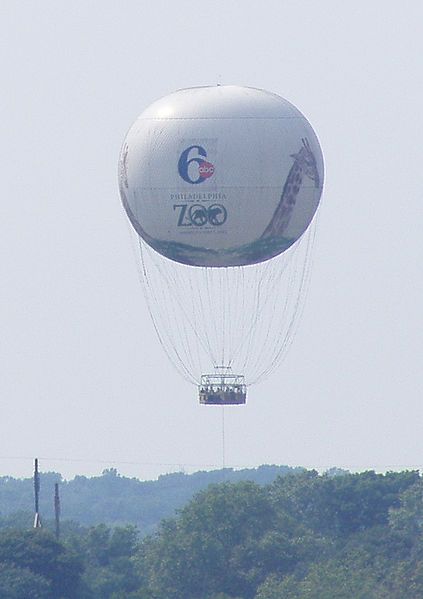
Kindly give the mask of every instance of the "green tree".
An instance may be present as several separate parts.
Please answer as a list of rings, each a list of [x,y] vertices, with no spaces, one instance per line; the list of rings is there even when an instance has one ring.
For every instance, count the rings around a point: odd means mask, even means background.
[[[159,476],[158,480],[150,481],[142,481],[120,475],[115,468],[105,469],[102,475],[94,477],[76,476],[72,481],[64,481],[59,473],[41,473],[41,487],[40,508],[46,522],[55,520],[51,495],[55,482],[60,482],[60,493],[64,509],[63,516],[86,526],[92,526],[103,523],[115,526],[123,526],[129,523],[136,525],[143,535],[156,530],[160,520],[173,516],[176,510],[183,507],[195,494],[213,484],[219,483],[225,480],[236,482],[250,480],[262,485],[269,484],[279,475],[302,470],[281,466],[263,465],[256,469],[203,471],[191,474],[175,473]],[[30,510],[33,503],[33,479],[29,478],[21,480],[5,476],[0,478],[0,514],[3,518],[20,510],[26,511],[24,527],[30,527],[33,519]]]
[[[375,525],[384,525],[388,522],[389,510],[399,505],[400,495],[418,480],[418,472],[388,473],[384,475],[370,471],[359,474],[346,474],[334,477],[327,475],[320,476],[314,471],[307,471],[298,475],[290,475],[278,479],[271,485],[270,492],[275,508],[290,514],[305,525],[322,534],[346,536]]]
[[[0,563],[0,597],[3,599],[54,599],[49,581],[33,572],[27,568],[21,568],[8,564]]]
[[[258,589],[255,599],[388,599],[395,599],[388,594],[386,588],[374,576],[370,571],[357,569],[352,565],[335,559],[320,563],[313,564],[305,577],[301,579],[291,576],[280,579],[271,575]]]
[[[118,591],[113,593],[110,597],[110,599],[157,599],[157,596],[152,594],[152,592],[147,590],[140,590],[128,593],[127,591]]]
[[[243,482],[236,484],[227,483],[210,487],[207,491],[199,493],[189,505],[181,511],[177,520],[168,521],[163,523],[157,536],[144,542],[138,561],[139,569],[147,586],[165,599],[196,599],[223,592],[234,597],[238,596],[247,597],[253,596],[256,584],[255,575],[250,573],[248,548],[255,549],[253,541],[270,529],[275,515],[268,500],[266,490],[253,483]],[[245,546],[246,550],[242,551],[241,546]]]
[[[403,492],[400,497],[399,506],[390,510],[389,521],[391,528],[414,539],[421,536],[423,529],[423,484],[421,478],[413,485]]]
[[[299,582],[292,576],[288,576],[283,578],[271,573],[259,587],[256,594],[255,599],[301,599],[300,597]]]
[[[129,526],[122,528],[111,529],[104,525],[100,525],[89,529],[85,539],[77,539],[80,550],[85,556],[85,571],[83,580],[87,588],[91,589],[92,596],[96,599],[108,599],[114,595],[121,594],[128,597],[140,587],[140,581],[135,571],[132,556],[136,553],[138,542],[138,534],[135,527]]]
[[[83,568],[82,559],[57,542],[49,532],[37,529],[28,531],[7,531],[0,536],[0,562],[8,565],[30,570],[33,573],[49,581],[54,598],[67,599],[79,599],[78,594],[80,581]]]

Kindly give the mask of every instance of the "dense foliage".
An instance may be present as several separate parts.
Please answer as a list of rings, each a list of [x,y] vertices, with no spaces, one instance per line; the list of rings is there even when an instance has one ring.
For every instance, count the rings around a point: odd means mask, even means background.
[[[235,482],[248,479],[262,485],[271,483],[279,476],[302,470],[281,466],[266,465],[255,469],[234,470],[230,469],[198,472],[193,474],[176,473],[163,475],[154,481],[144,481],[119,475],[115,468],[106,469],[101,476],[94,477],[76,476],[72,481],[64,481],[59,473],[41,473],[41,486],[40,511],[45,518],[53,518],[53,504],[54,483],[60,483],[60,493],[62,501],[64,518],[89,526],[106,522],[110,525],[135,524],[142,534],[152,532],[162,519],[173,515],[177,509],[183,506],[199,491],[211,484],[221,482],[225,480]],[[0,528],[11,525],[27,527],[32,522],[33,490],[33,479],[17,479],[4,475],[0,480]]]
[[[0,533],[0,598],[5,599],[417,599],[423,596],[423,482],[417,472],[344,474],[336,476],[319,475],[312,470],[280,477],[266,486],[249,481],[215,484],[200,492],[175,516],[162,522],[154,534],[142,538],[133,526],[111,528],[103,524],[88,528],[72,524],[64,527],[60,543],[46,530],[3,529]]]

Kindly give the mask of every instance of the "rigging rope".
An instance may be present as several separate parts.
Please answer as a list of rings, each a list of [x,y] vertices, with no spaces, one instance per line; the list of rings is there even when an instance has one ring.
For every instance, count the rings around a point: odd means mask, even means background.
[[[224,471],[225,467],[225,418],[225,408],[226,407],[222,406],[222,468]]]
[[[179,264],[161,256],[137,237],[141,259],[141,276],[148,309],[160,342],[165,352],[177,370],[189,383],[198,384],[202,373],[212,372],[216,366],[229,366],[234,373],[245,375],[247,384],[251,385],[263,380],[274,370],[286,354],[302,314],[305,296],[310,278],[312,249],[315,237],[316,226],[315,221],[306,233],[290,250],[264,263],[244,267],[204,268]]]

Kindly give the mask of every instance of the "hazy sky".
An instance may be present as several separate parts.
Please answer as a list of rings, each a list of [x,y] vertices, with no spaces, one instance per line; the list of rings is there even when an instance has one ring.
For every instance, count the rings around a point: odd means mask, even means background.
[[[117,192],[117,160],[123,137],[138,114],[155,99],[178,88],[219,83],[247,85],[271,90],[290,100],[307,116],[319,135],[326,160],[327,178],[316,241],[311,286],[300,329],[283,365],[265,383],[251,389],[247,406],[226,409],[226,464],[243,467],[272,463],[324,468],[332,466],[383,469],[423,466],[422,338],[423,114],[423,4],[418,1],[265,1],[47,1],[2,0],[0,7],[1,123],[0,159],[2,178],[0,257],[0,474],[31,475],[33,456],[40,456],[42,470],[57,470],[68,478],[77,473],[94,474],[113,464],[124,474],[145,478],[182,468],[188,471],[221,464],[221,409],[197,405],[196,390],[181,379],[168,362],[156,338],[145,305],[126,221]]]

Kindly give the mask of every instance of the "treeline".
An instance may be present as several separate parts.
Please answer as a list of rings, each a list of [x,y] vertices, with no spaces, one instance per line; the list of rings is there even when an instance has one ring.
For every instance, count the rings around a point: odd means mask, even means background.
[[[40,511],[45,520],[54,518],[53,495],[55,482],[60,483],[60,490],[63,518],[88,526],[106,522],[110,525],[119,525],[134,524],[142,534],[152,532],[161,520],[174,514],[176,510],[186,504],[194,494],[211,484],[226,481],[235,482],[248,479],[261,485],[272,483],[278,476],[303,470],[298,468],[294,469],[287,466],[263,465],[258,468],[238,470],[229,469],[199,472],[192,474],[176,473],[163,475],[154,481],[141,481],[137,479],[120,476],[115,468],[104,470],[101,476],[94,477],[76,476],[73,480],[65,481],[59,473],[41,473],[41,482]],[[0,528],[7,526],[26,527],[33,519],[33,479],[18,479],[4,475],[0,480]]]
[[[417,472],[344,474],[339,476],[319,475],[313,470],[281,477],[264,487],[250,481],[216,484],[200,492],[174,517],[163,521],[155,534],[140,538],[134,527],[109,527],[102,525],[86,529],[75,525],[65,531],[59,543],[48,531],[1,530],[0,535],[0,598],[5,599],[418,599],[423,596],[423,483]]]

